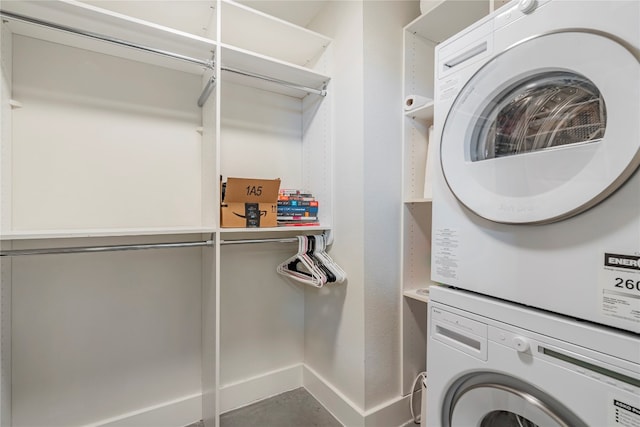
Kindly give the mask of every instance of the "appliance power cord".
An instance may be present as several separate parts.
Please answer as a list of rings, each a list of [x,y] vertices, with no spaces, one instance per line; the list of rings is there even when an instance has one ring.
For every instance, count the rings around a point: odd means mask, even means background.
[[[414,411],[414,407],[413,398],[416,391],[416,385],[420,379],[423,379],[426,383],[427,374],[426,372],[422,372],[418,374],[418,375],[415,379],[412,386],[412,390],[410,398],[410,409],[412,418],[414,423],[419,425],[421,421],[421,417],[425,414],[421,414],[415,415]]]

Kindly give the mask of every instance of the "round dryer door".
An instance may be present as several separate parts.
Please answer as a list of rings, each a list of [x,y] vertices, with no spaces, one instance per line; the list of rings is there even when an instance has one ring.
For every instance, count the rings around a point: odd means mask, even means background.
[[[449,392],[447,401],[449,406],[444,408],[445,427],[466,426],[491,427],[586,427],[585,423],[555,400],[541,391],[515,378],[501,374],[491,373],[479,373],[470,376]]]
[[[600,34],[568,31],[549,34],[526,40],[500,53],[478,70],[462,89],[454,102],[443,126],[441,144],[441,165],[448,186],[461,203],[481,217],[495,222],[515,224],[549,223],[571,217],[599,203],[611,194],[631,176],[640,163],[640,67],[637,58],[619,42]]]

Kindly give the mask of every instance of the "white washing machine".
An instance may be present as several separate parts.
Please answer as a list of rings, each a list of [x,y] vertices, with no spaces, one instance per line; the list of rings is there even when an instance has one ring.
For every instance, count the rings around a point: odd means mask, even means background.
[[[640,425],[640,347],[633,333],[575,320],[468,292],[432,286],[429,307],[427,402],[427,427],[636,427]]]
[[[436,72],[434,138],[438,159],[434,181],[431,272],[434,281],[626,330],[640,332],[640,171],[640,1],[515,0],[436,48]]]

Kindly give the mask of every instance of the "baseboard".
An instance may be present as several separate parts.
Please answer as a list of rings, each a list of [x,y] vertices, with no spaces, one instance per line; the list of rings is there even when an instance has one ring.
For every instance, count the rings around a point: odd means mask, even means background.
[[[327,409],[339,422],[348,427],[357,426],[364,426],[364,414],[358,406],[351,401],[342,393],[309,367],[305,365],[303,375],[303,385],[307,391]]]
[[[365,414],[365,427],[407,426],[411,425],[416,426],[413,422],[411,415],[410,402],[410,396],[402,396],[388,401],[369,410]],[[418,399],[418,410],[419,412],[420,392],[417,392],[414,399]]]
[[[410,408],[410,396],[397,397],[365,412],[312,369],[305,365],[303,373],[303,385],[339,422],[348,427],[382,427],[407,426],[412,423]]]
[[[274,371],[223,386],[219,390],[220,413],[227,412],[275,395],[304,386],[339,422],[348,427],[372,427],[415,426],[411,420],[410,407],[410,396],[397,397],[371,409],[364,411],[312,369],[301,363]],[[202,396],[198,393],[94,423],[84,427],[136,427],[143,426],[166,427],[186,426],[202,419]],[[419,390],[413,399],[421,399]]]
[[[220,413],[224,413],[247,405],[257,401],[303,386],[303,364],[297,364],[292,366],[269,372],[255,377],[249,378],[231,384],[221,385],[219,392],[219,397]]]
[[[199,421],[202,417],[202,401],[201,394],[197,393],[192,395],[166,402],[122,415],[90,424],[84,427],[136,427],[143,426],[166,427],[186,426]]]

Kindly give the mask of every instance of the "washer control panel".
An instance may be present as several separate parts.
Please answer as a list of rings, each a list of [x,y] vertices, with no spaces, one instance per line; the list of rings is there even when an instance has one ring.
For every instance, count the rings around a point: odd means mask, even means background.
[[[512,349],[515,354],[527,354],[531,357],[538,358],[570,370],[620,390],[640,395],[640,366],[617,366],[606,361],[611,356],[601,355],[605,359],[601,360],[580,353],[570,347],[562,348],[527,335],[527,331],[515,329],[511,331],[489,325],[488,330],[488,340]],[[640,417],[640,407],[637,415]],[[566,347],[571,345],[565,343]]]
[[[489,327],[489,340],[493,341],[511,348],[515,350],[519,353],[531,353],[531,343],[530,339],[522,334],[515,333],[497,328],[493,327]]]
[[[434,307],[431,310],[429,323],[431,330],[430,334],[432,338],[468,354],[481,360],[487,361],[487,325],[483,323]]]
[[[494,20],[495,30],[513,22],[524,16],[534,13],[540,7],[551,0],[521,0],[512,6],[505,6],[505,11],[497,15]]]

